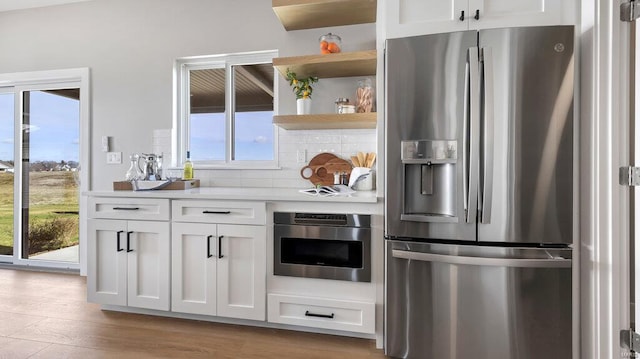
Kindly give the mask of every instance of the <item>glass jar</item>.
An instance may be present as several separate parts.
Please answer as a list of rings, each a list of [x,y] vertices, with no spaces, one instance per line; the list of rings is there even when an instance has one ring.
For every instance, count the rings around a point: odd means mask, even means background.
[[[131,154],[133,155],[130,155],[130,162],[131,160],[130,166],[125,175],[125,180],[128,181],[139,180],[143,179],[144,175],[139,167],[139,155],[135,154]]]
[[[323,35],[319,38],[320,50],[322,54],[338,53],[341,52],[341,38],[337,35],[330,33]]]
[[[348,98],[337,98],[335,102],[335,109],[336,113],[340,114],[342,109],[342,106],[350,104]]]
[[[372,85],[372,80],[367,78],[368,79],[358,80],[358,87],[356,93],[356,113],[374,112],[374,100],[375,102],[373,83]]]

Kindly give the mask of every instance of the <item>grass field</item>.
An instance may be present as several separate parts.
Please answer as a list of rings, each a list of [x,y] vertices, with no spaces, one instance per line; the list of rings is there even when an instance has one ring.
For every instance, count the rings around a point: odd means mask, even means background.
[[[77,244],[78,240],[78,188],[74,178],[74,172],[62,171],[54,172],[30,172],[29,185],[29,220],[30,254],[34,254]],[[11,254],[13,245],[13,220],[14,216],[13,199],[13,183],[14,175],[10,173],[0,173],[0,254]]]

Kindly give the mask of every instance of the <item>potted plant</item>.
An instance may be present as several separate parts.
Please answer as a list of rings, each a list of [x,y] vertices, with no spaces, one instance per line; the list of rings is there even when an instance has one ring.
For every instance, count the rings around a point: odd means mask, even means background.
[[[287,69],[286,77],[292,87],[293,91],[296,96],[297,102],[297,115],[306,114],[310,114],[311,100],[311,96],[313,89],[312,84],[318,82],[318,78],[313,76],[302,79],[298,79],[295,73]]]

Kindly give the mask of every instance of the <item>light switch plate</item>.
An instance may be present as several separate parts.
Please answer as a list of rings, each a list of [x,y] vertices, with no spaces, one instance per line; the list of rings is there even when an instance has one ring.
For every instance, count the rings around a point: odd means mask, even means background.
[[[109,136],[102,136],[101,140],[102,150],[104,152],[109,152],[110,148],[109,147]]]
[[[121,164],[122,162],[122,152],[107,152],[107,164]]]

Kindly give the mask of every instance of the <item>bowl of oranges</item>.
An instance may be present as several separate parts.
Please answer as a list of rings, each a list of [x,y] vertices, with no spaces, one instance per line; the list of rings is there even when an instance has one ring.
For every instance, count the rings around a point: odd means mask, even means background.
[[[330,33],[323,35],[319,38],[320,50],[322,54],[338,53],[341,52],[341,38],[337,35]]]

